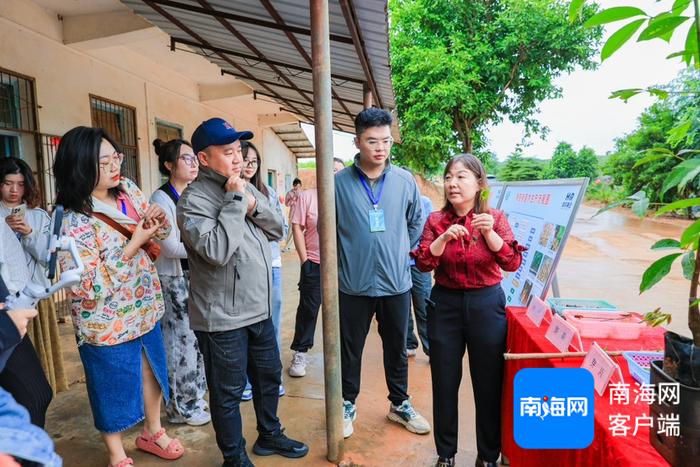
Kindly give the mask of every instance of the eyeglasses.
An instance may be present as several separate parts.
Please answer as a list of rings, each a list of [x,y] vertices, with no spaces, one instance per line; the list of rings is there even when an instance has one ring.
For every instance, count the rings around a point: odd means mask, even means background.
[[[371,138],[365,141],[365,142],[370,148],[375,149],[381,147],[385,147],[389,148],[393,145],[394,141],[392,137],[380,140],[379,140]]]
[[[243,160],[244,166],[248,167],[248,166],[252,167],[256,167],[260,164],[259,163],[257,159],[250,159],[244,158]]]
[[[116,164],[117,167],[120,167],[124,159],[124,154],[115,151],[113,154],[109,155],[100,156],[99,162],[99,166],[102,171],[109,171],[113,164]]]
[[[187,166],[192,167],[197,167],[199,164],[198,158],[193,154],[183,154],[177,157],[182,160]]]

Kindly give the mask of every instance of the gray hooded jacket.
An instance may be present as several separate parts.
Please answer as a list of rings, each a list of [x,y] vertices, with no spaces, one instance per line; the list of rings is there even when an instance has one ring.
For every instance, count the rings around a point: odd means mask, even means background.
[[[177,205],[177,221],[188,256],[190,275],[189,315],[191,329],[198,331],[215,332],[237,329],[259,322],[271,316],[271,255],[268,240],[281,240],[283,232],[283,219],[269,204],[268,199],[250,184],[245,189],[257,199],[256,211],[247,215],[247,200],[244,193],[224,191],[227,178],[206,167],[201,167],[198,178],[184,191]]]

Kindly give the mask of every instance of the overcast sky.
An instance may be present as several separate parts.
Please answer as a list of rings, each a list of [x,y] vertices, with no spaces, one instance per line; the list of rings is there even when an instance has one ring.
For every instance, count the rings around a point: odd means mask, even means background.
[[[560,77],[554,82],[563,89],[563,98],[542,102],[537,119],[551,130],[545,141],[536,136],[530,139],[530,145],[524,148],[524,155],[548,159],[559,141],[570,142],[577,150],[584,145],[592,148],[601,155],[614,148],[614,139],[635,129],[637,119],[643,110],[655,101],[644,94],[633,98],[626,104],[618,99],[607,99],[611,92],[624,88],[645,87],[658,84],[667,84],[685,67],[679,59],[665,60],[667,55],[682,49],[688,25],[684,24],[674,36],[670,45],[659,40],[637,43],[630,41],[595,70],[589,71],[578,70],[568,75]],[[489,148],[503,161],[522,140],[524,133],[522,126],[506,121],[488,130]],[[352,135],[335,131],[334,144],[334,153],[344,159],[351,159],[356,151],[352,142]],[[622,5],[637,5],[649,14],[660,10],[656,2],[649,0],[600,0],[599,4],[605,8]],[[615,31],[630,20],[610,24],[606,31],[606,36]],[[303,125],[310,139],[313,144],[313,127]],[[599,53],[595,58],[599,62]],[[666,0],[663,5],[670,4]]]
[[[531,145],[524,149],[524,155],[549,159],[555,147],[560,141],[567,141],[577,149],[585,145],[592,148],[601,155],[614,148],[614,139],[635,129],[637,119],[643,110],[654,102],[648,95],[635,96],[626,105],[621,99],[607,99],[612,92],[619,89],[651,86],[658,84],[668,84],[685,66],[679,59],[665,60],[667,55],[682,49],[687,25],[683,25],[674,36],[670,45],[660,40],[655,40],[638,43],[630,41],[595,70],[587,71],[579,70],[558,79],[554,82],[563,89],[563,98],[546,101],[540,106],[539,121],[551,129],[545,141],[535,136],[531,141]],[[489,146],[502,161],[513,151],[524,135],[523,127],[506,121],[488,131]],[[636,5],[649,13],[660,9],[650,0],[602,0],[601,4],[604,8],[621,5]],[[630,21],[625,20],[610,24],[606,31],[606,37]]]

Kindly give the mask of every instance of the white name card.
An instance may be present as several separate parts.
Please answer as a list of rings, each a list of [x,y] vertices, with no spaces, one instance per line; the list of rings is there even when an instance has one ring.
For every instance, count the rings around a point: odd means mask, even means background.
[[[561,352],[566,352],[571,344],[573,337],[577,336],[581,352],[582,350],[582,345],[578,331],[573,325],[557,314],[554,314],[550,325],[545,335],[546,338]]]
[[[613,375],[617,373],[621,382],[624,382],[621,370],[615,361],[595,342],[593,342],[583,362],[581,367],[589,370],[593,374],[595,388],[598,395],[602,396]]]
[[[530,302],[528,305],[526,314],[529,319],[539,328],[544,318],[548,313],[549,309],[544,301],[537,296],[533,295],[530,300]],[[551,321],[551,311],[549,315]]]

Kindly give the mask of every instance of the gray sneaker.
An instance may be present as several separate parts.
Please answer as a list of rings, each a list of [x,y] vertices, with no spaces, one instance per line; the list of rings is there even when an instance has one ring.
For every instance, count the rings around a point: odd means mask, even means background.
[[[353,426],[353,422],[356,418],[356,408],[354,404],[348,401],[343,401],[344,419],[344,428],[343,432],[344,438],[348,438],[353,434],[354,430]]]
[[[432,430],[427,420],[414,409],[409,399],[406,399],[401,405],[397,406],[390,404],[390,410],[387,417],[390,420],[403,425],[408,431],[418,434],[427,434]]]

